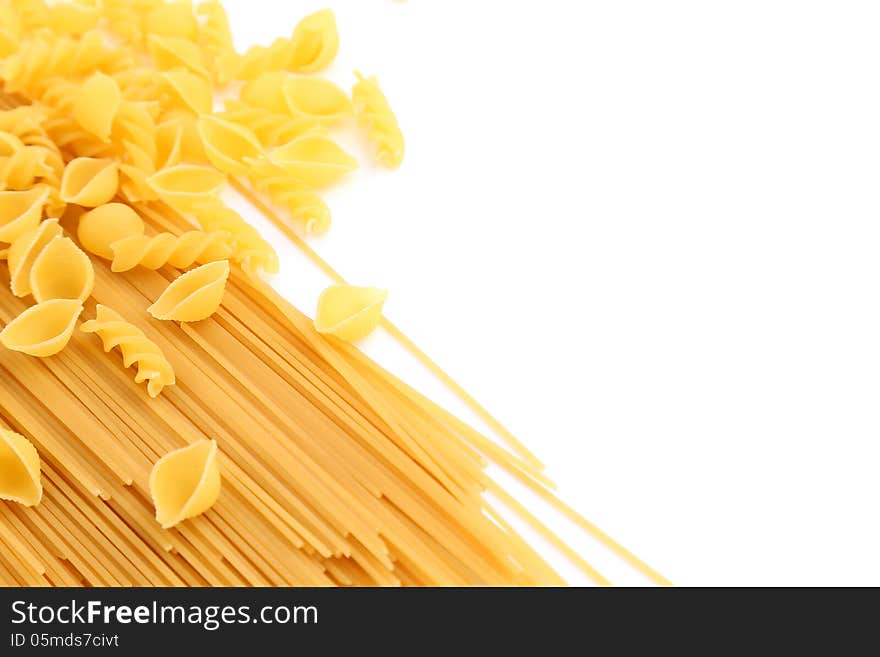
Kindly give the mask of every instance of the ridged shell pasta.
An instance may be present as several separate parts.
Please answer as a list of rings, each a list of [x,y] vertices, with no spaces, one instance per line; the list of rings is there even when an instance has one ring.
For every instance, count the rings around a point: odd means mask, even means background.
[[[346,152],[332,140],[322,135],[306,134],[272,150],[269,154],[269,159],[293,178],[310,187],[317,188],[330,185],[357,168],[357,160]]]
[[[288,76],[283,82],[281,89],[288,108],[292,116],[311,120],[322,123],[333,123],[352,114],[352,104],[345,92],[332,82],[319,78]]]
[[[196,114],[211,112],[213,105],[213,98],[211,86],[207,79],[185,69],[177,69],[163,73],[163,78],[179,103],[181,107]]]
[[[49,190],[44,187],[36,187],[26,191],[0,191],[0,242],[11,243],[23,234],[36,228],[41,219],[44,206],[49,196]]]
[[[176,209],[183,211],[188,211],[194,206],[210,199],[218,197],[226,181],[225,175],[211,167],[188,164],[180,164],[159,171],[148,179],[150,186],[154,189],[161,199]]]
[[[87,251],[109,260],[115,257],[110,244],[127,237],[143,235],[145,231],[145,224],[139,215],[128,205],[120,203],[109,203],[99,206],[83,214],[79,220],[77,230],[78,240]]]
[[[60,191],[61,199],[68,203],[73,203],[86,207],[94,207],[108,202],[115,196],[118,186],[118,170],[117,165],[114,161],[106,159],[86,157],[79,157],[69,162],[65,168]]]
[[[38,303],[52,299],[75,299],[82,302],[90,295],[94,286],[95,274],[91,259],[69,238],[56,236],[46,245],[35,259],[30,271],[30,285],[33,296]]]
[[[34,445],[23,436],[11,430],[0,428],[0,500],[7,500],[21,504],[28,507],[36,506],[41,501],[43,492],[41,481],[40,462],[39,455]]]
[[[398,168],[403,160],[405,148],[404,139],[396,118],[375,77],[365,78],[356,72],[358,80],[353,88],[352,97],[356,115],[368,132],[368,137],[373,147],[375,159],[382,164],[390,168]]]
[[[119,109],[121,101],[121,92],[118,84],[113,78],[101,72],[97,72],[87,79],[79,89],[72,109],[74,117],[81,127],[103,141],[108,141],[114,120]]]
[[[128,271],[138,266],[150,269],[158,269],[166,264],[181,269],[186,268],[198,262],[203,264],[230,258],[233,250],[230,244],[230,233],[223,231],[207,233],[199,231],[187,231],[180,235],[161,233],[153,236],[137,235],[121,239],[112,244],[113,257],[111,268],[114,272]]]
[[[76,321],[83,309],[80,301],[68,299],[53,299],[30,307],[9,323],[0,333],[0,343],[8,349],[39,357],[47,357],[59,353],[68,343],[74,330]]]
[[[200,321],[211,316],[220,306],[230,270],[228,261],[223,260],[202,265],[183,274],[172,282],[148,310],[151,315],[157,319],[190,322]]]
[[[83,323],[80,330],[86,333],[95,333],[102,341],[105,353],[118,347],[122,353],[124,367],[128,368],[136,364],[138,369],[135,379],[137,383],[148,381],[147,390],[149,395],[154,398],[159,395],[164,387],[175,384],[174,370],[161,349],[138,328],[124,319],[119,313],[99,303],[96,308],[96,318]]]
[[[263,153],[262,146],[254,134],[246,128],[239,125],[211,115],[204,115],[199,118],[198,128],[206,154],[211,163],[219,170],[232,175],[239,175],[247,173],[248,169],[247,161],[260,157]]]
[[[150,492],[155,508],[157,521],[166,530],[185,520],[201,514],[208,510],[218,498],[221,486],[220,470],[217,460],[217,443],[212,440],[203,440],[171,452],[162,457],[153,467],[150,474],[149,483]]]
[[[31,294],[30,272],[37,257],[47,244],[55,238],[61,236],[62,230],[56,218],[44,220],[35,228],[21,235],[10,245],[7,264],[10,272],[10,284],[11,290],[16,296],[21,297]]]
[[[331,335],[347,341],[355,341],[367,336],[374,331],[381,321],[383,305],[387,297],[387,292],[373,287],[359,287],[348,285],[332,285],[324,290],[319,298],[314,324],[318,332]]]

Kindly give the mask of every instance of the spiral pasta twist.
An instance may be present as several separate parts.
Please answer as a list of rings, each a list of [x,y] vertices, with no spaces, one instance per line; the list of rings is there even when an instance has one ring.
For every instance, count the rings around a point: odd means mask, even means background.
[[[262,162],[259,167],[255,167],[251,172],[249,179],[255,190],[268,196],[274,204],[281,207],[288,213],[290,220],[302,226],[307,233],[319,234],[324,232],[330,227],[331,217],[329,209],[321,197],[307,188],[280,167],[267,162]]]
[[[98,304],[96,308],[96,318],[83,323],[80,329],[84,332],[97,334],[102,341],[105,353],[119,347],[123,357],[123,363],[126,368],[136,364],[138,370],[135,379],[137,383],[148,381],[147,390],[149,395],[155,399],[164,387],[175,383],[174,370],[161,349],[138,328],[124,319],[119,313],[105,306]]]
[[[191,209],[191,214],[205,231],[223,231],[231,234],[232,259],[248,271],[254,272],[262,270],[268,273],[277,273],[279,269],[278,256],[274,249],[259,233],[256,228],[249,224],[234,210],[217,199],[206,199],[194,205]]]
[[[170,233],[161,233],[153,236],[137,235],[124,238],[111,244],[113,255],[111,269],[115,272],[127,271],[139,266],[151,269],[157,269],[167,264],[173,267],[182,269],[197,263],[202,264],[215,261],[228,259],[232,253],[230,242],[231,234],[225,231],[217,231],[208,233],[199,231],[188,231],[178,236]]]
[[[135,62],[129,50],[108,44],[98,30],[88,31],[80,38],[63,35],[59,36],[47,30],[40,30],[32,39],[22,42],[18,50],[6,59],[1,70],[7,92],[23,93],[31,97],[39,97],[54,78],[76,78],[85,76],[99,70],[108,73],[131,67]]]
[[[375,77],[365,78],[359,73],[355,73],[359,81],[353,87],[352,96],[356,114],[368,132],[368,137],[373,146],[375,159],[389,168],[399,168],[404,156],[404,139],[396,118]]]
[[[197,12],[203,19],[202,27],[199,33],[198,43],[204,52],[209,55],[212,62],[212,75],[216,80],[219,76],[219,69],[216,62],[222,59],[230,59],[236,56],[228,17],[224,8],[218,0],[209,0],[198,6]]]

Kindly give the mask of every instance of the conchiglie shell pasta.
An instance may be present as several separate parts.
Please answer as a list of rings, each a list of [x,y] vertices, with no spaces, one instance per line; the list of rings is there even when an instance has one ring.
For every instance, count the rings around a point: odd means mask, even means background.
[[[60,195],[63,201],[87,207],[94,207],[108,202],[115,196],[118,186],[118,168],[116,163],[110,160],[97,158],[82,157],[71,160],[65,167],[61,183]]]
[[[357,160],[346,152],[332,140],[322,135],[307,134],[272,150],[268,158],[292,177],[309,186],[317,188],[331,184],[357,168]]]
[[[34,189],[23,191],[0,191],[0,242],[10,243],[23,234],[36,228],[42,216],[43,207],[48,199],[49,193],[47,187],[35,187]]]
[[[119,109],[121,101],[121,94],[119,86],[114,79],[101,72],[97,72],[87,79],[79,89],[73,107],[73,115],[77,122],[82,128],[103,141],[108,141],[111,131],[114,119]]]
[[[41,483],[40,464],[39,454],[33,444],[20,434],[0,427],[0,499],[12,501],[29,507],[37,505],[41,500],[43,491]]]
[[[31,293],[30,274],[34,261],[46,245],[55,238],[63,233],[57,219],[52,218],[42,222],[35,228],[22,235],[11,244],[8,255],[8,266],[10,274],[10,284],[11,290],[17,297],[22,297]]]
[[[314,323],[316,330],[321,333],[332,335],[343,340],[355,341],[365,337],[375,330],[381,320],[383,305],[387,297],[387,292],[373,287],[359,287],[348,285],[332,285],[324,290],[319,298]]]
[[[153,34],[148,39],[148,49],[153,60],[157,67],[162,70],[170,70],[182,67],[208,78],[208,73],[202,52],[195,44],[185,39],[174,37],[163,37]]]
[[[239,98],[248,105],[268,110],[277,114],[286,114],[290,111],[283,89],[284,83],[290,76],[286,71],[270,71],[262,74],[243,86]]]
[[[77,228],[77,236],[79,241],[86,250],[108,260],[113,258],[113,251],[109,245],[123,238],[145,234],[145,223],[138,214],[128,205],[120,203],[109,203],[97,207],[81,216]]]
[[[37,256],[30,271],[30,286],[37,303],[52,299],[75,299],[82,302],[90,295],[94,286],[95,274],[91,260],[71,239],[59,236],[50,241]]]
[[[327,80],[316,78],[289,76],[283,81],[282,92],[290,113],[296,117],[312,119],[322,122],[331,122],[352,114],[352,104],[345,92],[335,84]]]
[[[185,211],[207,200],[218,197],[226,181],[225,175],[212,167],[187,164],[180,164],[159,171],[148,179],[149,184],[156,192],[162,200],[178,210]]]
[[[248,167],[244,164],[247,160],[259,157],[263,152],[260,143],[250,130],[234,123],[209,115],[204,115],[199,118],[198,128],[206,154],[210,162],[221,171],[233,175],[241,175],[247,173]]]
[[[0,333],[0,343],[8,349],[39,357],[48,357],[59,353],[68,343],[74,330],[76,321],[83,309],[80,301],[68,299],[53,299],[30,307],[9,323]]]
[[[339,40],[334,13],[329,9],[325,9],[316,12],[302,19],[293,32],[294,54],[288,67],[290,71],[301,72],[313,72],[324,68],[332,62],[338,52]]]
[[[154,466],[150,474],[149,486],[156,512],[156,520],[165,529],[172,527],[184,520],[191,518],[207,511],[218,498],[221,486],[220,472],[217,460],[217,446],[214,440],[202,440],[191,445],[171,452],[162,457]]]
[[[176,165],[180,162],[183,143],[184,128],[180,121],[167,121],[157,126],[156,135],[156,144],[157,152],[156,163],[158,169],[169,168]]]
[[[200,321],[209,317],[220,307],[230,270],[229,262],[224,260],[203,265],[186,272],[171,283],[153,305],[148,308],[148,312],[157,319],[190,322]]]
[[[211,87],[207,79],[184,69],[179,69],[162,74],[164,79],[173,93],[179,100],[184,108],[196,114],[208,113],[212,110],[213,98]]]

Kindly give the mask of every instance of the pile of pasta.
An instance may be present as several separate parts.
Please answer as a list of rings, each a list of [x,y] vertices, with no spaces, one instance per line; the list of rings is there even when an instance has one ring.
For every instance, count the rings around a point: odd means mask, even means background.
[[[241,53],[235,50],[227,16],[218,0],[83,0],[49,3],[39,0],[0,0],[0,257],[5,258],[0,296],[0,500],[0,578],[5,585],[562,585],[561,577],[508,522],[511,512],[529,524],[599,584],[609,581],[484,472],[489,463],[497,464],[656,583],[663,578],[555,497],[538,461],[383,316],[384,290],[348,285],[302,241],[302,236],[327,230],[331,215],[319,192],[353,171],[358,162],[331,138],[335,125],[358,121],[378,163],[394,169],[403,161],[404,142],[396,119],[375,78],[356,75],[350,92],[314,74],[331,64],[340,45],[333,13],[327,9],[305,17],[288,36]],[[221,199],[230,185],[246,196],[337,281],[321,295],[312,320],[281,298],[261,277],[278,270],[278,255],[260,233]],[[382,324],[498,429],[506,447],[472,428],[380,367],[352,344]]]

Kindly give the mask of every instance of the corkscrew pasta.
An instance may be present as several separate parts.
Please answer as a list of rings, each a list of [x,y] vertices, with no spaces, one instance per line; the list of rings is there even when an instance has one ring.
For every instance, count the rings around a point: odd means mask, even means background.
[[[175,384],[175,376],[171,364],[157,345],[145,335],[143,331],[123,318],[120,314],[108,307],[98,304],[96,308],[96,317],[83,323],[80,329],[86,333],[96,333],[101,340],[106,353],[117,347],[122,352],[124,368],[137,365],[136,383],[148,382],[147,389],[149,396],[153,398],[159,395],[164,387]]]
[[[197,231],[188,231],[178,235],[167,233],[161,233],[153,236],[135,235],[123,238],[110,244],[113,255],[111,267],[112,272],[124,272],[140,266],[150,269],[157,269],[166,265],[182,269],[189,267],[196,263],[204,264],[230,258],[232,254],[230,243],[231,235],[225,231],[207,232]]]
[[[373,146],[376,160],[391,168],[399,168],[404,156],[404,139],[396,118],[379,86],[377,79],[373,76],[366,78],[356,72],[358,80],[353,87],[352,96],[356,114],[368,132],[369,139]]]

